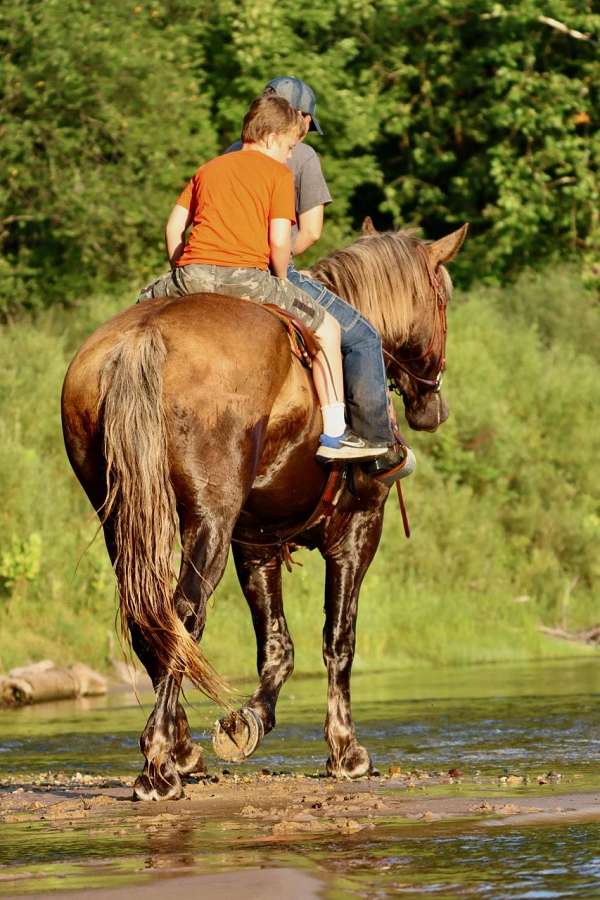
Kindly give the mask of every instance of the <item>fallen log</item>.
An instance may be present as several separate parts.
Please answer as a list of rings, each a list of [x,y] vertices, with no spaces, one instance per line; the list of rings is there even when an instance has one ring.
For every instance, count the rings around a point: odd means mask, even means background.
[[[77,663],[69,667],[57,667],[50,659],[32,665],[11,670],[7,676],[0,676],[0,708],[11,708],[36,703],[75,698],[82,696],[97,696],[105,694],[107,690],[106,680],[101,675],[82,663]]]
[[[555,627],[540,626],[539,630],[545,634],[565,640],[600,645],[600,624],[586,630],[577,632],[569,632],[561,628]]]

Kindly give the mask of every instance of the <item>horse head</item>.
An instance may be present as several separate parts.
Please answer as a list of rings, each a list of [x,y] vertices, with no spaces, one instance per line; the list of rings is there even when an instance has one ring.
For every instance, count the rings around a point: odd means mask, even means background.
[[[422,241],[409,231],[397,231],[395,242],[399,265],[404,274],[399,295],[394,296],[394,303],[405,308],[412,308],[413,314],[408,333],[405,327],[393,327],[393,317],[387,317],[389,327],[384,330],[384,354],[388,376],[393,389],[402,397],[408,424],[415,430],[435,431],[448,417],[449,410],[440,390],[446,361],[445,352],[447,324],[446,311],[452,290],[452,284],[445,265],[456,256],[465,239],[469,227],[466,223],[461,228],[434,242]],[[373,237],[379,234],[368,216],[363,223],[363,235]]]
[[[369,217],[363,224],[363,235],[351,245],[318,262],[313,268],[313,274],[330,289],[354,305],[373,325],[381,336],[388,377],[392,386],[403,398],[407,422],[412,429],[434,431],[448,417],[448,408],[441,394],[441,381],[445,365],[446,309],[453,288],[445,265],[456,256],[467,234],[467,225],[434,242],[427,242],[409,230],[378,232]]]

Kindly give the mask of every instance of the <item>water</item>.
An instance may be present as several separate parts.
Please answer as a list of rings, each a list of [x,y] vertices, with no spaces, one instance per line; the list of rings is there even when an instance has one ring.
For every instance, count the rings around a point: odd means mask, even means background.
[[[491,823],[479,818],[409,823],[397,819],[378,823],[375,828],[342,836],[298,836],[273,842],[263,825],[185,816],[185,804],[177,804],[178,820],[159,827],[147,817],[121,828],[114,820],[74,823],[67,829],[40,822],[0,824],[0,892],[15,894],[152,881],[156,874],[238,871],[252,867],[292,867],[312,875],[322,897],[501,897],[544,898],[600,896],[600,822]],[[491,666],[434,672],[393,672],[355,677],[353,710],[359,734],[382,773],[391,765],[440,773],[458,767],[465,774],[461,784],[424,788],[427,796],[462,794],[503,797],[507,790],[501,777],[510,771],[529,780],[510,791],[513,796],[540,793],[536,776],[553,771],[563,777],[551,790],[557,792],[600,789],[599,748],[600,661],[589,659],[532,666]],[[0,715],[0,781],[49,771],[113,776],[136,775],[141,763],[137,742],[150,708],[147,696],[141,709],[132,695],[119,693],[103,698],[51,704]],[[254,758],[235,771],[248,774],[264,768],[312,773],[322,770],[327,751],[321,732],[326,688],[323,678],[294,678],[285,689],[278,708],[278,725]],[[211,756],[209,738],[215,709],[194,694],[194,706],[188,713],[194,734],[207,748],[207,759],[212,772],[223,766]]]
[[[422,834],[375,833],[368,845],[359,843],[350,848],[331,847],[325,865],[338,876],[326,895],[330,898],[354,897],[421,896],[443,897],[530,898],[589,897],[600,896],[600,824],[576,825],[557,827],[502,828],[488,834],[458,830],[455,825],[439,826]]]
[[[440,769],[455,767],[489,775],[509,769],[550,770],[590,777],[599,772],[600,738],[600,661],[594,658],[533,666],[487,666],[431,672],[390,672],[357,676],[353,680],[353,711],[360,739],[368,746],[376,766],[383,770],[393,763],[405,768]],[[36,706],[0,714],[0,778],[6,774],[56,771],[119,775],[137,773],[141,762],[137,742],[151,708],[151,696],[142,694],[142,707],[131,693],[114,693],[104,697]],[[324,678],[295,678],[283,690],[278,707],[278,724],[242,772],[264,767],[307,771],[322,768],[327,755],[322,729],[325,707],[326,685]],[[215,708],[194,693],[188,714],[194,736],[209,747]],[[251,691],[251,685],[239,687]]]
[[[251,870],[257,867],[301,868],[314,876],[326,900],[399,896],[406,897],[563,898],[600,896],[600,827],[599,823],[556,826],[500,827],[490,834],[456,823],[419,828],[379,827],[364,836],[270,844],[249,841],[244,835],[188,822],[156,831],[156,827],[123,836],[114,827],[103,836],[97,827],[82,826],[70,835],[44,835],[31,830],[27,833],[18,870],[29,877],[5,884],[10,894],[123,885],[148,882],[158,875]],[[0,866],[0,880],[15,866]],[[244,896],[242,876],[239,895]],[[12,837],[26,837],[15,831]]]

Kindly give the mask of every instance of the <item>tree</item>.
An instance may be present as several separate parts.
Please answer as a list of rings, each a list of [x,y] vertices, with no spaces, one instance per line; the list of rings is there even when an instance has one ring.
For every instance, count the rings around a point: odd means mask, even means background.
[[[0,119],[4,164],[0,172],[0,239],[5,254],[0,272],[4,308],[70,298],[96,282],[113,282],[137,270],[147,271],[165,264],[162,247],[162,225],[179,187],[193,172],[199,159],[216,153],[216,137],[210,115],[210,100],[197,73],[190,73],[188,39],[182,27],[158,27],[155,8],[131,2],[60,0],[8,0],[3,4],[0,37],[4,58]]]
[[[0,110],[3,162],[0,172],[0,310],[71,299],[94,285],[135,276],[140,282],[163,269],[162,224],[179,189],[195,168],[238,136],[242,116],[250,101],[275,74],[295,73],[316,87],[325,137],[315,139],[334,198],[323,239],[304,263],[349,239],[367,213],[382,227],[416,224],[432,239],[467,220],[472,224],[471,239],[455,270],[463,283],[477,277],[510,278],[526,265],[541,265],[557,257],[579,255],[588,271],[600,277],[599,162],[598,98],[600,17],[588,2],[548,0],[542,11],[536,0],[520,0],[504,5],[488,0],[433,0],[417,4],[402,0],[316,0],[308,7],[286,0],[168,0],[162,2],[47,0],[6,0],[0,9],[0,46],[4,56]]]

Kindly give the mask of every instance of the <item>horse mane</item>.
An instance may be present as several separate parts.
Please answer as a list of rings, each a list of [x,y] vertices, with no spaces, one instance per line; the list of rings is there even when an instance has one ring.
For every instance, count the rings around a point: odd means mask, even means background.
[[[330,290],[350,303],[371,322],[380,334],[385,344],[396,346],[406,342],[417,319],[430,308],[432,289],[430,268],[425,248],[428,242],[418,237],[414,231],[404,230],[363,235],[350,245],[317,262],[312,268],[312,274]],[[443,287],[449,299],[451,291],[451,280],[444,266],[439,266]]]

